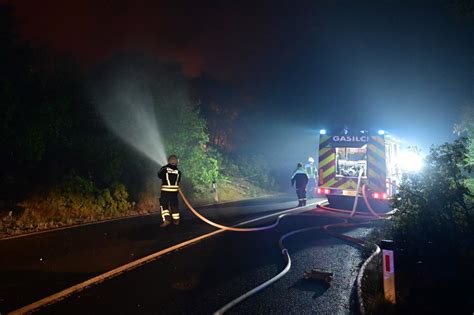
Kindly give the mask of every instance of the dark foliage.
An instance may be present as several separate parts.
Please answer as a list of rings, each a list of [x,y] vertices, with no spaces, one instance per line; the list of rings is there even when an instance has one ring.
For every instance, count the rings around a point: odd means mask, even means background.
[[[152,57],[134,54],[118,54],[91,68],[86,73],[72,60],[64,56],[56,56],[44,49],[32,47],[29,43],[19,40],[11,6],[0,5],[0,61],[0,131],[2,138],[0,149],[0,212],[4,211],[1,217],[13,210],[13,216],[28,222],[38,222],[50,219],[50,214],[54,212],[59,221],[69,219],[83,220],[84,215],[79,201],[82,195],[91,209],[97,209],[87,214],[88,220],[107,217],[107,204],[112,206],[111,214],[124,214],[134,204],[128,200],[136,202],[138,211],[150,211],[156,207],[158,181],[155,174],[159,166],[156,162],[124,142],[106,126],[99,105],[116,107],[120,102],[122,87],[137,91],[131,99],[138,102],[141,94],[147,94],[164,140],[165,152],[178,154],[181,158],[180,164],[186,179],[183,183],[184,189],[197,198],[201,195],[211,195],[212,181],[229,178],[220,173],[223,156],[209,144],[208,123],[197,105],[188,94],[188,81],[177,64],[159,61]],[[87,193],[63,188],[72,186],[72,183],[87,183]],[[35,220],[26,220],[25,213]],[[61,210],[51,212],[49,207]],[[230,159],[229,163],[238,168]],[[111,202],[103,203],[104,198]]]
[[[473,195],[466,185],[466,176],[473,170],[468,161],[467,139],[461,138],[452,143],[448,143],[432,149],[426,160],[425,170],[418,174],[409,174],[405,177],[394,203],[394,207],[400,209],[394,220],[393,235],[397,248],[396,264],[398,269],[397,276],[401,308],[405,307],[415,313],[436,313],[457,310],[465,311],[474,309],[472,297],[474,282],[474,273],[472,267],[474,263],[474,210]]]

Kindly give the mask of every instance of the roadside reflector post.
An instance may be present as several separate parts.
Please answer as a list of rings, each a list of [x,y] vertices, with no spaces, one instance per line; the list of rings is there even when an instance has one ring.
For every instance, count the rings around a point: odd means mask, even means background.
[[[396,303],[395,284],[395,278],[394,255],[394,246],[392,240],[382,240],[381,243],[382,253],[383,271],[383,275],[384,295],[386,300],[394,305]]]
[[[217,184],[215,180],[214,180],[212,184],[212,186],[214,201],[217,202],[219,201],[218,196],[217,188]]]

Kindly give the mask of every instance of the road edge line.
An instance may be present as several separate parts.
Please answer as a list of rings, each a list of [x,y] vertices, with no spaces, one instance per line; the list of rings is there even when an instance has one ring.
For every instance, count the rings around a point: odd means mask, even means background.
[[[160,257],[166,254],[187,246],[195,244],[205,239],[227,231],[224,229],[219,229],[212,232],[204,234],[194,238],[172,246],[164,249],[108,271],[99,275],[72,286],[20,308],[6,313],[13,315],[24,314],[32,312],[44,306],[47,306],[83,290],[90,286],[95,285],[117,276],[127,271],[129,271],[147,263],[151,262]],[[239,226],[259,221],[268,218],[290,212],[303,212],[311,210],[323,201],[317,201],[319,202],[312,203],[304,207],[297,207],[277,212],[238,223],[233,226]]]
[[[18,314],[23,314],[34,311],[39,308],[53,303],[67,297],[92,285],[98,284],[142,265],[152,261],[166,254],[209,237],[223,232],[226,230],[220,229],[215,231],[205,234],[184,242],[172,246],[118,267],[80,283],[63,290],[44,298],[30,304],[8,313],[13,315]]]

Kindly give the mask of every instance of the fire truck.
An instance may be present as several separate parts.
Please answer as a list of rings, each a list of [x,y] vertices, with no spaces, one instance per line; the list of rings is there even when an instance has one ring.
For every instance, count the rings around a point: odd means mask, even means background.
[[[373,134],[367,131],[351,132],[346,129],[338,133],[331,133],[325,130],[320,131],[319,145],[318,182],[318,194],[326,195],[330,204],[347,208],[351,208],[355,197],[364,193],[374,207],[381,209],[389,208],[386,200],[396,193],[396,184],[401,180],[401,169],[397,163],[400,150],[400,141],[381,130]],[[363,208],[363,202],[359,206]]]

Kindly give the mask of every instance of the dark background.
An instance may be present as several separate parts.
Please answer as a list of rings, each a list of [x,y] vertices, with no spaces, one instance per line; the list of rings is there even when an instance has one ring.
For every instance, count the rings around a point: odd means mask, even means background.
[[[263,154],[279,170],[291,171],[297,161],[316,154],[318,130],[322,128],[338,130],[344,127],[373,130],[386,129],[411,144],[420,146],[426,151],[429,146],[453,139],[452,125],[459,120],[462,107],[472,105],[474,81],[474,28],[471,1],[257,1],[69,1],[49,0],[41,1],[0,1],[12,4],[21,37],[36,46],[46,48],[56,55],[71,56],[79,62],[84,72],[116,54],[127,52],[143,53],[158,58],[178,62],[191,81],[195,96],[203,105],[204,113],[214,119],[214,128],[226,133],[227,140],[221,145],[231,151]]]

